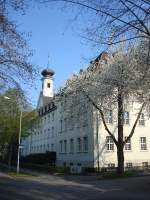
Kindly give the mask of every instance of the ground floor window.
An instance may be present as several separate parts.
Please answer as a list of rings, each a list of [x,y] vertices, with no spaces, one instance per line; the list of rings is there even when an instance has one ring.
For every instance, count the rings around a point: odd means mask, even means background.
[[[148,162],[142,162],[142,166],[144,167],[148,167]]]
[[[126,167],[128,168],[132,168],[133,166],[131,162],[127,162],[129,163],[126,163]]]
[[[110,137],[112,136],[106,136],[106,149],[109,151],[114,151],[114,143],[112,138]]]
[[[109,163],[108,166],[108,168],[113,169],[111,168],[115,168],[115,164],[113,163]]]

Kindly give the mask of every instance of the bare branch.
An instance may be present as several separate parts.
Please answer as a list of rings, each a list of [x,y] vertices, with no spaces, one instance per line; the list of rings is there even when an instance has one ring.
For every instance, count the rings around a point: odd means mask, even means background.
[[[143,109],[146,104],[145,102],[144,102],[141,107],[136,119],[133,126],[131,131],[129,135],[125,140],[123,144],[124,145],[130,140],[133,135],[137,124]]]
[[[105,129],[107,132],[112,138],[115,144],[117,145],[118,142],[117,141],[115,137],[111,132],[108,127],[105,121],[104,115],[102,110],[90,97],[82,88],[81,90],[83,93],[87,98],[92,105],[100,112],[101,116]]]

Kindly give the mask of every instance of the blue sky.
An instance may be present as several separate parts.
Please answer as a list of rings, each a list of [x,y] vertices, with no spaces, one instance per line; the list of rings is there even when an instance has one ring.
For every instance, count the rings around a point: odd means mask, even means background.
[[[27,10],[25,15],[21,15],[18,13],[12,13],[12,17],[18,25],[19,30],[31,33],[31,37],[27,38],[31,49],[33,49],[34,53],[33,57],[30,59],[33,64],[39,65],[40,71],[47,67],[48,59],[48,54],[50,57],[50,66],[55,72],[55,82],[54,84],[56,89],[63,85],[64,81],[69,78],[70,75],[75,72],[78,72],[80,68],[87,66],[89,62],[93,57],[97,55],[96,50],[84,41],[83,42],[82,38],[78,35],[83,32],[81,31],[86,25],[86,20],[82,18],[76,22],[72,21],[74,15],[73,10],[66,9],[62,11],[61,9],[57,7],[53,4],[41,6],[31,5]],[[36,105],[39,93],[41,89],[41,76],[39,75],[36,79],[36,84],[32,87],[25,86],[29,99],[32,101],[33,105]]]

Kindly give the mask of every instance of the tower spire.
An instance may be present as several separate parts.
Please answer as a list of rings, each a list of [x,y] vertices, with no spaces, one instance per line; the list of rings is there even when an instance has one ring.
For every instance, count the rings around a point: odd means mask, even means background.
[[[50,66],[50,55],[48,53],[48,59],[47,66],[47,70]]]
[[[41,72],[42,76],[42,90],[43,96],[49,97],[53,97],[54,96],[53,87],[53,78],[54,72],[51,68],[50,70],[50,57],[48,54],[48,57],[47,68],[45,69]]]

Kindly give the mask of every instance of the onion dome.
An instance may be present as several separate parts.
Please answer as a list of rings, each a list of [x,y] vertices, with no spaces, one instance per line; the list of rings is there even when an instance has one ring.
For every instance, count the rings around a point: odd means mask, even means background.
[[[49,68],[45,69],[40,73],[44,76],[53,76],[55,74],[53,70]]]

